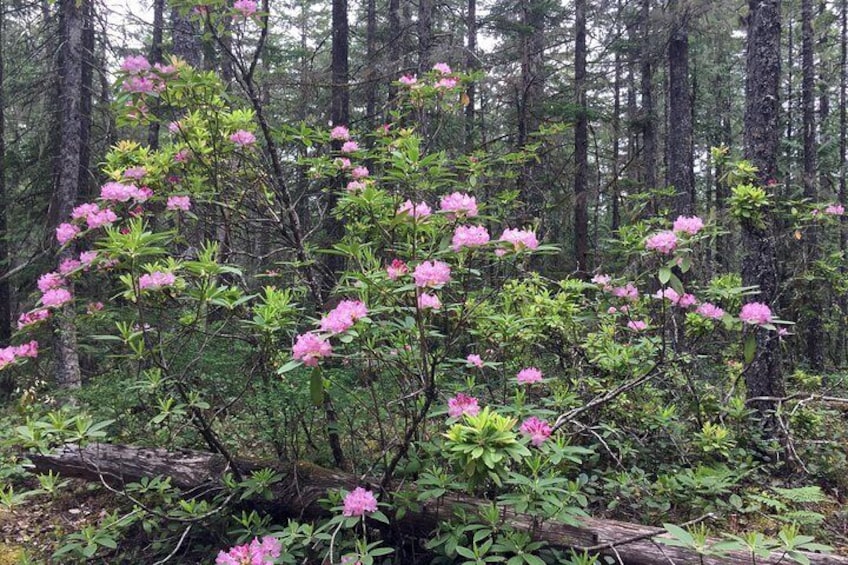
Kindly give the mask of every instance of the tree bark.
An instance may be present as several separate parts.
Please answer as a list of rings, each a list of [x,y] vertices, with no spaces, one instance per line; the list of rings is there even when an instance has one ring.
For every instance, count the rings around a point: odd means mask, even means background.
[[[651,189],[657,188],[657,179],[656,164],[657,158],[656,121],[653,96],[653,75],[652,54],[650,46],[650,27],[651,0],[642,0],[641,13],[642,32],[641,79],[642,113],[641,117],[642,125],[642,159],[643,181],[646,188]]]
[[[7,222],[8,207],[7,203],[5,162],[5,110],[6,106],[4,82],[4,68],[5,60],[2,47],[5,40],[5,3],[0,0],[0,273],[6,273],[11,267],[11,258],[9,254],[9,236]],[[11,336],[11,282],[6,276],[0,279],[0,347],[8,346]]]
[[[430,70],[431,64],[432,34],[432,24],[433,4],[432,0],[418,0],[418,19],[417,23],[418,43],[418,73],[424,73]]]
[[[163,476],[171,478],[171,484],[184,490],[209,491],[199,487],[218,486],[228,469],[225,459],[220,455],[188,450],[172,451],[103,444],[91,444],[83,448],[68,445],[49,455],[35,454],[30,456],[35,473],[57,472],[64,476],[105,482],[114,488],[146,477]],[[516,530],[530,533],[535,539],[559,548],[572,548],[579,552],[589,547],[589,552],[618,558],[628,565],[658,565],[672,562],[683,565],[750,565],[751,559],[747,552],[735,551],[719,558],[701,556],[689,549],[658,544],[654,539],[664,533],[664,529],[611,520],[578,517],[574,526],[551,521],[538,522],[530,516],[503,509],[501,515],[503,522]],[[272,467],[285,476],[272,486],[273,496],[270,502],[259,494],[248,500],[250,506],[279,519],[289,517],[301,520],[325,518],[331,515],[319,501],[330,491],[349,490],[364,484],[376,489],[377,482],[338,471],[326,469],[307,462],[286,463],[272,462],[263,463],[240,461],[238,466],[245,475],[263,467]],[[492,502],[461,495],[448,495],[439,499],[423,502],[416,508],[409,508],[402,518],[396,518],[393,525],[404,536],[416,538],[428,537],[459,506],[472,510],[489,506]],[[815,565],[846,565],[848,559],[839,556],[804,553]],[[785,557],[776,554],[756,562],[775,565],[785,561]]]
[[[588,108],[586,92],[586,59],[587,55],[586,36],[586,0],[575,0],[575,57],[574,84],[577,106],[577,117],[575,125],[574,144],[575,157],[574,204],[574,241],[576,272],[588,273],[591,269],[588,263],[588,153]]]
[[[780,32],[780,0],[749,0],[746,76],[746,105],[744,121],[744,142],[746,158],[758,169],[757,175],[759,184],[771,191],[777,184],[777,160],[780,132],[779,124]],[[742,263],[743,285],[757,285],[761,293],[752,300],[773,305],[777,299],[778,275],[774,241],[772,211],[767,206],[762,210],[763,222],[742,221],[742,240],[745,256]],[[782,397],[784,389],[780,363],[780,343],[775,333],[756,328],[757,348],[755,358],[745,373],[748,397]],[[751,405],[761,413],[774,406],[770,401],[757,401]]]
[[[163,51],[162,46],[163,38],[164,12],[165,0],[154,0],[153,5],[153,25],[149,60],[151,64],[163,63]],[[148,130],[148,146],[152,152],[158,149],[160,124],[158,120],[153,120],[150,124]]]
[[[848,0],[840,0],[840,58],[839,113],[839,188],[838,196],[840,204],[844,207],[848,204],[848,190],[846,190],[846,165],[847,167],[846,156],[848,152],[848,111],[846,107],[848,103]],[[838,359],[843,363],[846,356],[846,337],[845,318],[848,313],[848,298],[843,292],[840,296],[841,315],[840,348]],[[848,249],[846,223],[847,218],[844,214],[840,218],[839,241],[839,248],[844,257]],[[840,272],[844,275],[846,271],[843,260],[840,266]]]
[[[198,38],[199,33],[192,21],[177,8],[175,6],[171,11],[171,50],[173,55],[185,61],[193,67],[197,68],[201,67],[203,51],[201,44]]]
[[[688,8],[677,0],[673,0],[669,4],[673,20],[673,27],[668,46],[668,58],[669,80],[668,95],[669,119],[674,122],[668,129],[666,145],[666,151],[668,166],[667,183],[675,188],[675,211],[680,215],[694,215],[695,193],[693,155],[693,120],[689,73]]]
[[[467,38],[466,61],[466,72],[471,72],[477,68],[477,29],[476,0],[467,0],[466,23]],[[470,81],[468,85],[466,91],[467,100],[464,112],[465,118],[465,152],[471,152],[474,146],[475,114],[475,102],[476,86],[474,81]]]

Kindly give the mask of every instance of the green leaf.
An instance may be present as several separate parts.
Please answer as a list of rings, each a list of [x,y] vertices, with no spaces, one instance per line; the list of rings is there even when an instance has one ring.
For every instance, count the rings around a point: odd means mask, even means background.
[[[277,374],[283,374],[288,372],[302,365],[301,361],[292,360],[285,364],[277,370]]]
[[[746,364],[750,364],[754,359],[756,351],[756,339],[754,334],[749,335],[744,346],[744,358]]]
[[[663,526],[673,537],[682,542],[690,546],[694,545],[694,538],[689,532],[682,528],[674,524],[668,523],[664,523]]]
[[[666,285],[670,279],[672,274],[671,270],[667,267],[660,267],[658,274],[659,281],[661,285]]]

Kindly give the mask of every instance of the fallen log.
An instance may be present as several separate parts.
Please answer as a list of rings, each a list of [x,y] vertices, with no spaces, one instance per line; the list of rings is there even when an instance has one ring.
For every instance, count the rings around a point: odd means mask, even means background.
[[[169,477],[172,485],[184,490],[199,492],[220,487],[222,478],[229,468],[221,455],[198,451],[157,449],[107,444],[91,444],[85,447],[65,446],[50,454],[30,455],[33,472],[53,471],[65,476],[105,482],[114,487],[146,477]],[[620,563],[638,565],[684,564],[689,565],[751,565],[751,556],[741,551],[730,552],[720,557],[701,556],[687,548],[663,545],[655,540],[665,534],[663,529],[612,520],[579,517],[577,526],[548,521],[538,525],[530,516],[502,509],[503,522],[514,529],[531,532],[535,540],[562,548],[573,548],[579,552],[588,547],[594,553],[611,556]],[[270,502],[264,499],[255,501],[264,511],[277,518],[292,518],[304,520],[326,517],[329,513],[318,503],[329,491],[350,490],[365,483],[352,475],[305,462],[289,463],[262,463],[238,461],[240,470],[245,473],[270,466],[285,477],[273,487],[274,497]],[[487,501],[460,495],[451,495],[422,503],[417,510],[408,510],[402,518],[395,520],[394,527],[404,536],[422,538],[434,531],[440,522],[450,518],[455,505],[473,508],[488,505]],[[828,554],[804,553],[813,565],[848,565],[848,558]],[[756,563],[767,564],[788,563],[786,556],[776,554],[770,559],[757,558]]]

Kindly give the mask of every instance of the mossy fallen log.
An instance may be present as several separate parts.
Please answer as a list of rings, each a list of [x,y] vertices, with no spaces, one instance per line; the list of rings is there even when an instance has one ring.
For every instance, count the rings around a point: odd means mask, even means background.
[[[221,455],[198,451],[157,449],[108,444],[91,444],[85,447],[66,446],[51,453],[30,456],[33,472],[57,472],[64,476],[104,482],[114,487],[146,477],[169,477],[172,485],[189,492],[206,492],[220,483],[229,466]],[[586,548],[594,548],[591,552],[611,556],[623,564],[644,565],[749,565],[754,562],[748,554],[735,550],[719,557],[703,556],[688,548],[664,545],[656,540],[663,535],[664,529],[618,521],[592,518],[579,518],[577,526],[548,521],[538,525],[530,516],[503,509],[501,514],[505,524],[515,529],[531,532],[535,540],[543,541],[553,546],[581,551]],[[325,517],[329,514],[319,502],[330,491],[369,485],[353,475],[306,462],[286,463],[262,463],[239,461],[240,470],[245,473],[264,467],[272,467],[285,478],[273,486],[274,495],[270,501],[260,497],[252,502],[274,517],[307,520]],[[450,518],[455,504],[470,508],[490,505],[488,501],[460,495],[451,495],[420,504],[416,510],[408,510],[391,525],[401,536],[425,538],[443,521]],[[813,565],[848,565],[848,558],[830,554],[804,553]],[[769,559],[757,558],[756,564],[791,563],[786,556],[775,554]]]

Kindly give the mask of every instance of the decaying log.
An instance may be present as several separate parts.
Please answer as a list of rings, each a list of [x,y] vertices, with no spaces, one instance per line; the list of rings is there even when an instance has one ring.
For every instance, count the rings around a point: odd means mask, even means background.
[[[34,472],[54,471],[64,476],[105,482],[116,487],[123,483],[137,481],[144,477],[170,477],[171,484],[184,490],[206,491],[219,485],[228,465],[221,456],[204,452],[185,450],[174,451],[107,444],[92,444],[83,448],[67,446],[47,455],[30,455]],[[549,521],[535,526],[531,517],[503,509],[502,515],[506,524],[517,530],[531,531],[535,539],[560,548],[598,548],[593,552],[614,557],[624,564],[643,565],[683,564],[690,565],[750,565],[753,559],[743,552],[731,552],[721,557],[701,557],[689,549],[664,545],[655,541],[662,529],[618,521],[581,517],[577,527]],[[304,462],[261,464],[240,460],[240,469],[246,473],[262,467],[273,467],[286,478],[274,485],[273,501],[259,500],[255,501],[263,510],[278,518],[288,517],[307,520],[327,516],[327,511],[318,503],[330,490],[349,489],[364,485],[355,476]],[[439,522],[450,518],[455,504],[471,508],[489,505],[486,501],[458,495],[453,495],[421,504],[419,510],[406,512],[394,525],[400,534],[412,537],[425,537],[436,529]],[[812,563],[818,565],[848,565],[848,558],[833,555],[805,553]],[[756,563],[767,564],[787,563],[788,559],[777,555],[770,559],[757,559]]]

